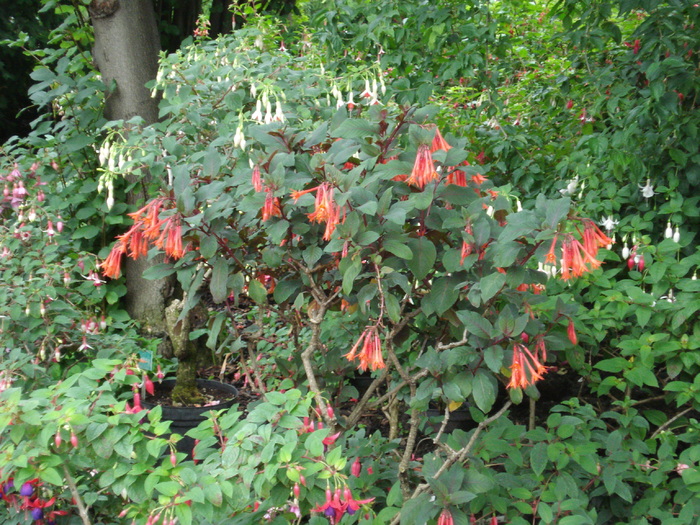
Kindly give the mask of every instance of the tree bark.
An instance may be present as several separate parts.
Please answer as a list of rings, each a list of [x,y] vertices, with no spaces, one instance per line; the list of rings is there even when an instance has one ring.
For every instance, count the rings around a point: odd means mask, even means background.
[[[149,89],[145,86],[147,82],[156,78],[160,47],[158,30],[151,0],[93,0],[89,6],[89,10],[95,35],[94,59],[108,89],[106,100],[105,115],[111,120],[128,120],[136,116],[141,117],[146,125],[154,123],[158,118],[158,100],[152,97]],[[143,278],[143,271],[154,264],[157,260],[140,259],[135,261],[129,258],[126,262],[125,271],[127,290],[125,306],[132,318],[139,321],[147,334],[160,337],[165,334],[165,306],[173,288],[170,280],[147,280]],[[129,204],[136,204],[149,198],[144,189],[147,184],[136,184],[135,189],[127,197]]]

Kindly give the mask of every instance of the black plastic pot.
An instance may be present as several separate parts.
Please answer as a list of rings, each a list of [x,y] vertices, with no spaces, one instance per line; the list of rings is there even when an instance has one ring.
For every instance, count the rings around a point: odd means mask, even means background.
[[[171,422],[170,429],[172,433],[176,433],[184,437],[176,445],[176,451],[186,453],[191,460],[195,439],[185,436],[186,432],[196,427],[203,421],[207,419],[207,413],[212,410],[216,411],[229,408],[235,404],[238,393],[237,389],[232,385],[211,380],[197,379],[197,384],[200,389],[207,389],[219,391],[231,399],[216,405],[197,407],[180,407],[165,405],[161,405],[162,411],[162,420]],[[175,384],[175,380],[166,380],[161,383],[154,383],[156,391],[170,392]],[[149,402],[147,398],[142,404],[143,408],[148,409],[155,407],[155,403]]]
[[[468,407],[464,406],[456,410],[450,412],[450,416],[444,431],[446,433],[450,433],[457,429],[467,431],[475,426]],[[444,410],[430,408],[424,413],[428,419],[427,424],[437,433],[441,427],[444,419]]]

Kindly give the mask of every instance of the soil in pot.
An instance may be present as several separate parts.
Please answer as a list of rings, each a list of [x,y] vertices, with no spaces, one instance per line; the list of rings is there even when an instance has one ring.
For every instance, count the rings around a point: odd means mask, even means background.
[[[196,406],[175,406],[171,404],[170,394],[175,384],[175,380],[167,380],[154,385],[155,391],[153,396],[148,396],[142,404],[144,408],[149,409],[157,405],[162,406],[162,420],[171,421],[170,429],[172,433],[176,433],[183,436],[176,446],[178,452],[186,453],[191,460],[195,440],[185,435],[187,431],[197,426],[206,419],[208,411],[227,409],[235,404],[238,392],[234,386],[216,381],[201,379],[197,379],[197,385],[207,401],[204,405]]]

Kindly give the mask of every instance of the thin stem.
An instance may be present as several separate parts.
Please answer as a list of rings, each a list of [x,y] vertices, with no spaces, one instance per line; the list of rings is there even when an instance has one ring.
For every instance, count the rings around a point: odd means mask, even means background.
[[[63,468],[66,482],[78,508],[79,515],[84,525],[91,525],[91,523],[88,514],[88,507],[84,503],[77,488],[75,481],[71,475],[69,470],[64,463]]]

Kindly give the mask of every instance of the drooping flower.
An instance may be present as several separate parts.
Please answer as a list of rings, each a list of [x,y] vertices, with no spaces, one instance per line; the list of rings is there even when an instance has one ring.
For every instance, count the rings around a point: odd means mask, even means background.
[[[570,341],[573,345],[577,345],[578,344],[578,340],[575,328],[575,325],[572,319],[569,319],[569,322],[567,328],[567,334]]]
[[[266,196],[264,204],[262,210],[262,220],[265,221],[269,220],[273,216],[281,217],[282,215],[278,198],[274,196],[269,189],[266,192]]]
[[[358,357],[360,361],[359,370],[366,371],[369,367],[372,371],[385,368],[385,363],[383,359],[380,340],[377,327],[371,326],[365,329],[351,350],[351,351],[344,355],[350,362]]]
[[[615,220],[613,216],[611,215],[601,220],[600,225],[604,227],[607,232],[611,232],[617,225],[620,221]]]
[[[590,269],[589,268],[585,265],[589,264],[591,269],[597,269],[602,263],[589,254],[581,243],[571,235],[567,235],[562,247],[562,258],[561,267],[562,279],[568,280],[572,277],[578,277]]]
[[[117,242],[110,252],[110,253],[105,261],[98,266],[102,271],[103,275],[110,278],[115,279],[119,278],[121,271],[121,263],[122,257],[126,252],[126,248],[121,241],[117,241]]]
[[[645,199],[648,199],[654,196],[655,194],[653,186],[651,184],[650,178],[648,178],[645,186],[638,185],[641,191],[642,195]]]
[[[263,185],[262,183],[260,167],[256,164],[253,168],[252,174],[251,178],[253,186],[256,192],[263,192]]]
[[[600,247],[605,247],[613,242],[611,238],[604,234],[592,220],[588,219],[584,219],[583,245],[585,250],[591,257],[595,258]]]
[[[359,477],[361,473],[362,469],[362,465],[358,456],[354,461],[351,466],[351,475],[355,477]]]
[[[161,235],[154,243],[157,248],[164,250],[167,256],[176,259],[181,258],[184,254],[182,243],[181,218],[178,212],[164,221]]]
[[[435,134],[432,142],[430,151],[433,153],[440,150],[449,151],[452,147],[444,138],[440,132],[439,128],[435,127]]]
[[[453,525],[454,523],[453,517],[450,511],[446,508],[442,510],[442,511],[438,518],[437,523],[437,525]]]
[[[538,381],[543,379],[543,374],[547,372],[547,368],[541,363],[537,356],[532,354],[528,348],[524,345],[516,342],[513,347],[513,355],[511,367],[511,378],[506,388],[514,389],[517,388],[524,388]]]
[[[466,176],[465,172],[459,169],[454,169],[448,174],[446,179],[446,183],[456,185],[462,187],[466,187],[467,185]]]
[[[430,147],[424,144],[419,146],[412,171],[406,182],[410,185],[416,186],[422,190],[426,185],[432,181],[437,180],[439,176],[435,169]]]
[[[353,496],[351,490],[346,485],[343,491],[344,502],[346,509],[347,514],[352,515],[356,513],[360,506],[368,504],[372,502],[376,498],[370,498],[362,500],[356,500]]]
[[[545,261],[546,264],[556,264],[557,259],[556,254],[556,246],[558,238],[558,235],[555,235],[553,239],[549,250],[546,256]]]

